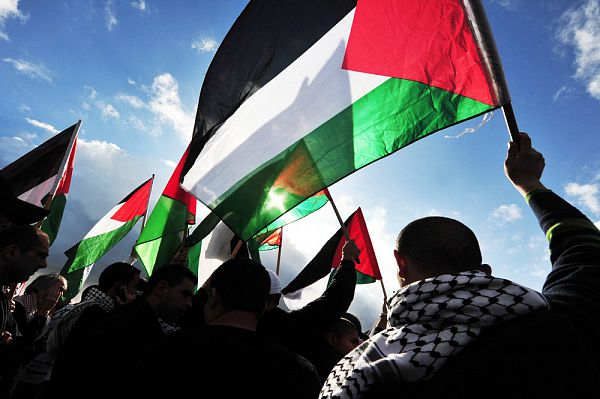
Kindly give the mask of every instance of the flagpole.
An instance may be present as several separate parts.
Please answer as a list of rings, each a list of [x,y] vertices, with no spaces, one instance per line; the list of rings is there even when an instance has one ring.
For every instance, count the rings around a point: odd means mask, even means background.
[[[276,269],[276,275],[279,276],[280,270],[280,263],[281,253],[281,249],[283,242],[283,225],[280,229],[280,243],[278,249],[278,253]]]
[[[238,241],[238,242],[235,247],[231,254],[230,259],[234,259],[241,248],[243,242],[240,238]]]
[[[517,123],[511,103],[508,103],[504,105],[503,104],[502,108],[506,124],[511,138],[513,142],[520,146],[520,142],[519,129]]]
[[[61,165],[58,171],[62,171],[61,176],[54,182],[52,187],[50,191],[50,195],[43,205],[43,209],[49,210],[57,191],[61,180],[64,174],[65,168],[69,160],[73,147],[75,141],[78,135],[78,132],[82,122],[83,121],[79,119],[75,127],[75,131],[70,140],[68,148],[66,155],[61,162]],[[46,217],[36,223],[35,226],[36,229],[40,229]]]
[[[348,242],[351,240],[348,232],[344,223],[341,218],[340,214],[327,188],[324,190],[331,204],[339,222],[342,230]],[[387,303],[387,297],[386,290],[384,286],[383,281],[382,279],[379,279],[382,289],[385,303],[386,301]]]

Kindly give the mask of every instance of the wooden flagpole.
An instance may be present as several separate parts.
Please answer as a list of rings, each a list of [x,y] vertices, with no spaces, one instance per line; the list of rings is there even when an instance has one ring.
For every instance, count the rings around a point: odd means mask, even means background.
[[[237,254],[241,248],[243,242],[240,238],[238,241],[238,242],[235,247],[231,254],[230,259],[231,259],[235,258]]]
[[[280,263],[281,253],[281,249],[283,242],[283,227],[284,226],[280,227],[280,243],[278,249],[278,253],[276,269],[276,275],[279,276],[280,270]]]
[[[346,238],[347,242],[351,240],[348,232],[345,225],[335,204],[331,195],[327,189],[325,189],[325,192],[330,202],[338,220],[342,229],[343,233]],[[383,283],[383,279],[380,280],[384,298],[384,300],[387,304],[387,296],[385,288]]]

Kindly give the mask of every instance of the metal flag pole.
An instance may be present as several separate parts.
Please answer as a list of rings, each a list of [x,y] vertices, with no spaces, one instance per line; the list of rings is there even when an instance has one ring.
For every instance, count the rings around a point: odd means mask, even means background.
[[[511,138],[513,142],[515,142],[518,147],[520,146],[520,141],[519,130],[511,103],[508,103],[504,105],[503,104],[502,108],[506,124]]]

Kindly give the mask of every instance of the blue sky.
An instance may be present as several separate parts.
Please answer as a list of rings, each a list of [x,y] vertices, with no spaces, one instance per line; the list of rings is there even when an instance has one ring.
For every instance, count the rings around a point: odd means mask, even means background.
[[[71,191],[61,231],[52,250],[50,270],[58,270],[66,259],[61,253],[82,238],[98,219],[153,172],[157,175],[152,201],[156,200],[191,136],[198,97],[205,73],[216,49],[247,1],[39,1],[0,0],[0,168],[82,118],[82,129]],[[343,217],[362,206],[373,239],[388,292],[397,288],[392,253],[395,236],[405,224],[418,217],[435,214],[454,217],[471,226],[480,239],[485,261],[493,266],[496,274],[540,290],[549,267],[545,240],[524,201],[505,179],[502,166],[508,137],[501,111],[496,111],[489,121],[474,132],[453,139],[466,129],[479,126],[482,118],[442,131],[358,172],[330,188]],[[600,0],[497,0],[484,2],[502,59],[519,127],[531,134],[534,144],[548,160],[543,183],[579,206],[594,222],[600,221],[600,166],[598,128],[600,124]],[[338,227],[330,206],[286,229],[282,258],[282,279],[288,282]],[[351,309],[368,325],[379,312],[382,292],[378,283],[359,287]],[[139,228],[102,260],[101,264],[126,258]],[[264,255],[265,266],[274,268],[276,253]]]

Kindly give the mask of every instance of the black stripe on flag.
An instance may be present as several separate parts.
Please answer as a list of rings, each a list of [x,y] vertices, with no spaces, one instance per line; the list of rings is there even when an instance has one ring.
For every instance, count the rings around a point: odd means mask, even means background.
[[[219,128],[241,105],[245,101],[297,59],[332,28],[356,6],[356,0],[255,0],[250,2],[240,15],[224,39],[216,53],[208,69],[201,89],[190,151],[181,175],[182,180],[193,164],[207,142]]]
[[[64,157],[67,156],[67,152],[72,135],[75,132],[76,124],[56,135],[2,169],[0,173],[4,177],[9,180],[13,189],[14,193],[18,196],[32,189],[58,173]]]

